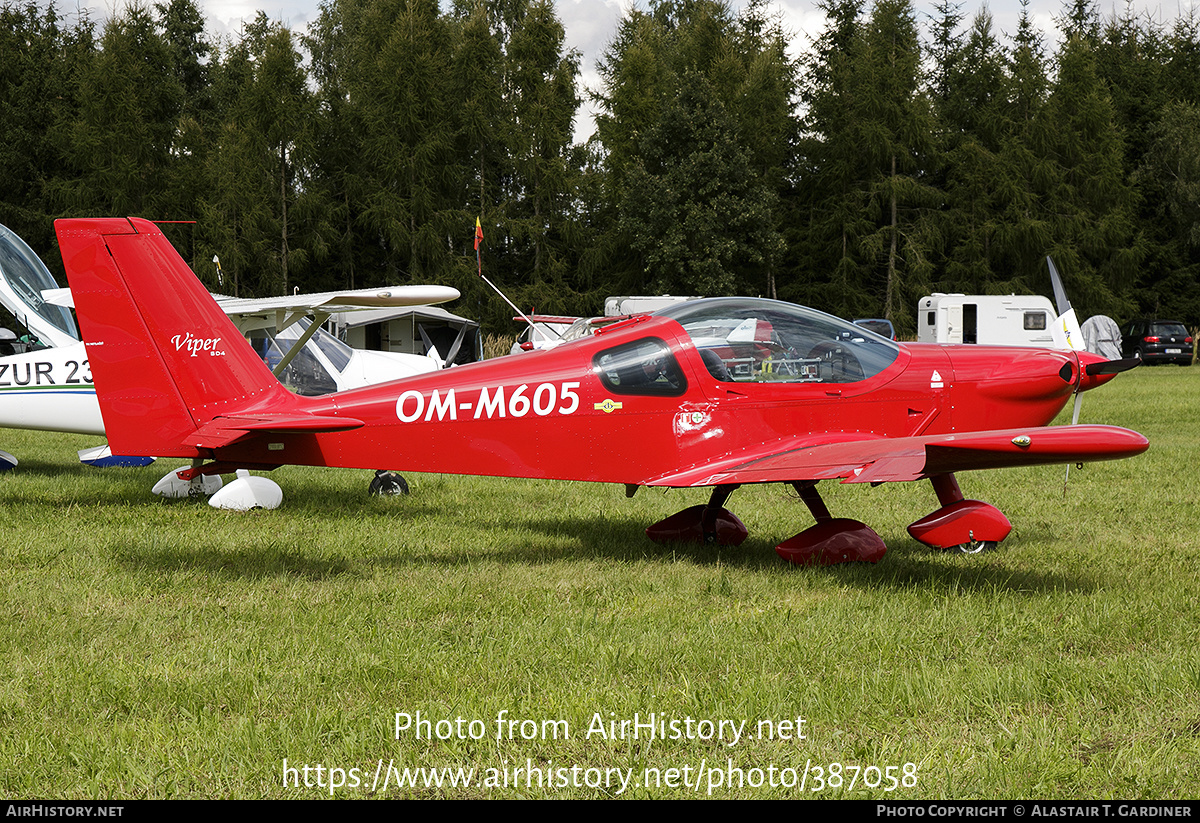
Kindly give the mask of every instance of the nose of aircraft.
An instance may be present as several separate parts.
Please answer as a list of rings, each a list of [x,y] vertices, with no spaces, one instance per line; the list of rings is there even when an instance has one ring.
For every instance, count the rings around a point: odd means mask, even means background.
[[[965,372],[978,382],[982,393],[998,400],[1066,399],[1073,392],[1079,370],[1078,361],[1074,352],[1057,350],[1008,347],[981,347],[973,352],[955,351],[952,355],[956,378],[960,382]]]
[[[1089,390],[1108,382],[1116,374],[1133,366],[1135,361],[1110,361],[1085,351],[1080,351],[991,346],[936,346],[936,355],[950,360],[952,379],[952,412],[955,425],[981,429],[1031,425],[1048,425],[1076,392]],[[913,366],[918,374],[932,364],[933,353],[927,352],[918,344],[913,344]]]
[[[1071,398],[1081,373],[1080,362],[1075,352],[1032,348],[988,346],[944,347],[953,365],[954,383],[953,400],[955,425],[983,428],[1006,428],[1015,426],[1048,424]]]
[[[1086,391],[1105,384],[1119,373],[1125,371],[1138,365],[1138,360],[1132,359],[1111,361],[1087,351],[1077,352],[1079,363],[1079,368],[1082,373],[1079,390]]]

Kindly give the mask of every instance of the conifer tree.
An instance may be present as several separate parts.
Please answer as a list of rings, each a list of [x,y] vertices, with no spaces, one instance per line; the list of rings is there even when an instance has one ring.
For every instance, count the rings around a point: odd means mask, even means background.
[[[865,62],[859,72],[857,88],[866,124],[864,150],[874,170],[867,182],[871,209],[885,212],[875,233],[863,241],[869,248],[886,255],[886,278],[884,292],[884,316],[904,328],[911,327],[911,308],[929,280],[932,224],[927,213],[939,204],[940,193],[920,181],[932,150],[933,121],[922,85],[920,49],[914,11],[907,0],[878,0],[866,30],[862,56]]]
[[[1144,252],[1134,226],[1135,194],[1125,174],[1123,138],[1107,88],[1099,76],[1094,49],[1089,37],[1069,34],[1060,49],[1054,86],[1041,115],[1042,123],[1033,145],[1039,157],[1052,164],[1043,195],[1046,218],[1052,233],[1052,251],[1082,313],[1122,314],[1128,310],[1125,295],[1132,283]]]
[[[93,26],[84,11],[73,25],[67,25],[52,2],[42,11],[33,3],[20,4],[6,1],[0,8],[0,75],[0,192],[0,223],[15,231],[46,261],[52,271],[62,271],[56,251],[52,223],[53,217],[65,210],[67,189],[74,193],[73,182],[78,172],[71,159],[70,135],[79,114],[79,75],[95,56]]]
[[[1144,224],[1150,237],[1148,260],[1138,277],[1136,293],[1141,312],[1149,315],[1185,319],[1194,325],[1200,317],[1200,106],[1190,102],[1176,101],[1167,105],[1159,122],[1151,129],[1148,146],[1137,174],[1149,218]]]
[[[455,102],[450,95],[453,35],[434,0],[371,0],[362,7],[362,20],[350,53],[350,95],[361,102],[362,147],[365,160],[363,223],[385,243],[388,250],[385,270],[371,273],[372,282],[394,282],[400,278],[438,279],[451,260],[445,239],[461,231],[461,188],[452,165],[456,130],[453,118]]]
[[[766,265],[768,257],[782,252],[782,240],[774,230],[771,211],[773,195],[764,182],[752,173],[750,154],[739,145],[733,121],[704,76],[685,74],[675,99],[669,102],[641,141],[641,158],[629,171],[629,188],[620,208],[620,225],[645,262],[646,284],[651,293],[696,294],[714,296],[738,293],[742,283],[754,281],[754,271]]]
[[[563,50],[565,33],[549,0],[531,0],[516,22],[507,42],[505,91],[511,113],[509,146],[514,172],[509,193],[509,228],[518,242],[528,246],[532,252],[524,267],[537,283],[552,282],[558,290],[567,288],[565,251],[563,244],[567,209],[573,183],[570,152],[575,112],[580,102],[576,91],[580,55]]]
[[[860,240],[874,224],[861,207],[863,174],[859,149],[861,122],[853,108],[856,72],[863,43],[861,35],[863,0],[822,0],[818,7],[827,15],[827,27],[816,40],[805,67],[801,98],[806,113],[801,124],[799,173],[794,200],[798,207],[796,217],[789,223],[792,251],[786,268],[795,273],[780,294],[786,298],[815,305],[842,316],[874,316],[882,313],[882,300],[870,295],[866,282],[868,266],[861,253]]]
[[[147,7],[135,3],[109,19],[104,28],[100,50],[80,74],[80,109],[70,132],[70,155],[79,172],[77,180],[66,185],[67,208],[74,213],[141,215],[159,219],[173,219],[176,215],[161,211],[169,206],[167,192],[179,114],[184,102],[184,88],[173,72],[172,53]]]
[[[600,65],[604,85],[598,96],[597,138],[605,151],[606,185],[616,230],[608,235],[613,247],[628,250],[622,267],[627,288],[645,288],[645,283],[730,290],[754,294],[774,292],[774,269],[783,249],[777,200],[792,148],[793,128],[790,115],[796,91],[796,68],[786,57],[780,29],[766,20],[758,3],[736,18],[726,4],[709,0],[661,0],[624,18]],[[732,214],[731,209],[741,210],[735,218],[717,227],[708,250],[675,242],[666,234],[656,240],[644,229],[638,236],[635,216],[655,215],[654,224],[665,231],[663,215]],[[711,176],[708,184],[696,187],[694,174],[707,163]],[[723,133],[729,145],[704,149],[715,133]],[[699,88],[713,99],[700,101],[689,87]],[[694,185],[689,191],[671,187],[686,180]],[[704,158],[690,157],[689,151],[708,151]],[[694,244],[701,239],[685,231]]]
[[[942,195],[928,184],[928,172],[934,162],[934,121],[925,89],[914,11],[907,0],[881,0],[860,23],[858,3],[844,1],[827,9],[834,14],[823,40],[818,42],[818,67],[811,96],[808,149],[818,185],[812,190],[814,219],[827,228],[814,233],[814,240],[833,240],[840,230],[840,242],[829,243],[837,257],[826,305],[836,312],[862,316],[873,309],[903,328],[911,327],[911,308],[932,277],[937,225],[932,217]]]
[[[205,173],[212,132],[216,125],[215,112],[212,104],[209,71],[212,65],[213,47],[206,37],[203,15],[194,0],[171,0],[155,4],[159,27],[166,45],[171,75],[180,85],[183,96],[177,115],[177,123],[167,184],[166,209],[178,220],[198,217],[198,205],[206,186]]]
[[[940,31],[947,31],[944,41],[939,39],[938,72],[934,100],[938,123],[940,169],[938,184],[946,195],[946,207],[939,222],[941,242],[944,246],[944,262],[940,277],[941,290],[987,294],[1001,275],[996,271],[995,242],[1002,199],[1011,183],[1002,164],[1001,149],[1011,133],[1011,124],[1007,117],[1005,57],[993,35],[991,19],[985,10],[976,15],[965,37],[949,37],[952,20],[947,9]]]
[[[1041,32],[1034,28],[1029,12],[1027,0],[1023,0],[1017,29],[1009,49],[1002,109],[1006,132],[1001,141],[997,157],[995,232],[991,255],[994,280],[991,289],[997,292],[1043,292],[1038,277],[1044,266],[1042,262],[1053,237],[1047,206],[1047,195],[1056,174],[1053,158],[1034,148],[1045,143],[1048,121],[1043,115],[1048,92],[1048,69]]]

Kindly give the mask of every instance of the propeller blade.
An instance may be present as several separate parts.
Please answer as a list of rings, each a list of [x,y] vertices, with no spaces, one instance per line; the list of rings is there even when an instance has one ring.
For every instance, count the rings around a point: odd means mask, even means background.
[[[1047,255],[1046,260],[1049,270],[1057,308],[1059,315],[1052,330],[1055,347],[1061,349],[1084,350],[1085,346],[1083,337],[1077,317],[1066,294],[1062,279],[1051,257]]]
[[[427,352],[432,351],[436,353],[437,349],[435,345],[430,338],[422,324],[418,324],[417,326],[419,334],[426,347]]]
[[[426,355],[432,357],[437,364],[438,362],[438,368],[444,367],[445,363],[433,342],[422,325],[418,323],[417,328],[421,338],[426,347]]]
[[[1056,319],[1054,327],[1051,331],[1056,348],[1080,351],[1085,350],[1082,332],[1073,308],[1070,308]]]
[[[1055,296],[1057,310],[1060,315],[1064,315],[1072,308],[1069,300],[1066,295],[1062,280],[1056,267],[1051,257],[1047,255],[1046,259],[1049,269],[1053,291]]]
[[[1091,376],[1116,374],[1130,370],[1140,365],[1141,361],[1138,357],[1106,361],[1090,364],[1085,367],[1085,373]]]
[[[460,327],[456,337],[445,359],[445,363],[453,364],[455,361],[465,337],[467,327],[465,324]]]

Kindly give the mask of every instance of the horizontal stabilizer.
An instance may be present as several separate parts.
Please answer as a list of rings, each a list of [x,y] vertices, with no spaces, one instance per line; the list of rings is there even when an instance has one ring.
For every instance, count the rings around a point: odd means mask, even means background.
[[[192,437],[192,444],[197,448],[216,449],[244,439],[248,436],[267,433],[278,434],[310,434],[320,432],[348,431],[362,427],[364,423],[357,419],[303,414],[285,415],[219,416],[200,427]]]
[[[110,468],[114,467],[127,468],[134,468],[147,466],[154,462],[155,457],[143,456],[113,455],[108,445],[77,450],[79,461],[83,464],[98,468]]]

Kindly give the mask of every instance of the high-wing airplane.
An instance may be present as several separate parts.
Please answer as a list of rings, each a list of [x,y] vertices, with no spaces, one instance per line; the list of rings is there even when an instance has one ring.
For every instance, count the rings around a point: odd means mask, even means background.
[[[105,435],[86,353],[70,311],[74,301],[69,289],[60,289],[40,259],[18,235],[0,224],[0,302],[27,331],[25,340],[0,341],[0,378],[0,427]],[[322,321],[334,312],[427,305],[458,299],[458,290],[441,286],[397,286],[258,299],[215,296],[219,305],[287,387],[302,394],[327,393],[434,371],[441,364],[434,357],[353,350],[321,329]],[[143,465],[153,458],[114,456],[107,447],[80,450],[80,460],[93,466]],[[0,468],[16,466],[16,457],[0,451]]]
[[[240,469],[268,469],[287,464],[371,468],[383,463],[414,471],[623,483],[630,495],[640,486],[712,487],[711,499],[648,527],[649,537],[739,544],[747,530],[724,506],[734,489],[751,482],[792,484],[818,522],[776,547],[782,557],[796,563],[878,560],[886,550],[881,538],[861,521],[832,517],[815,488],[823,480],[863,483],[929,479],[942,506],[908,527],[913,537],[929,546],[975,548],[1004,540],[1012,526],[996,507],[963,497],[954,473],[964,470],[1124,458],[1149,447],[1143,435],[1122,428],[1094,425],[1046,426],[1074,394],[1101,385],[1123,367],[1082,351],[899,344],[808,308],[772,301],[738,298],[697,300],[600,328],[592,335],[548,351],[501,358],[382,385],[312,398],[295,396],[280,387],[154,224],[138,219],[59,220],[56,227],[110,441],[120,451],[192,459],[184,480]]]

